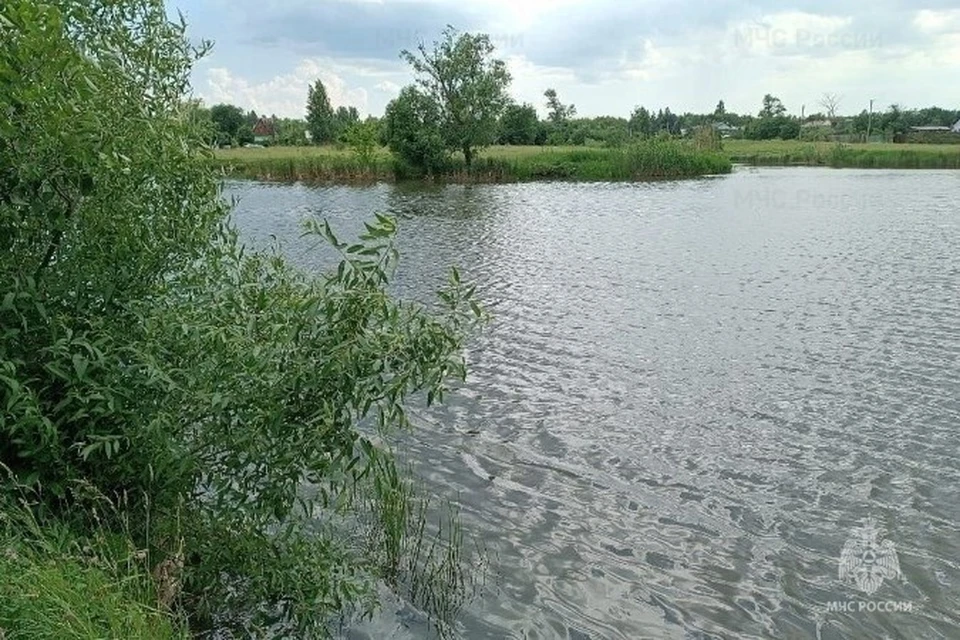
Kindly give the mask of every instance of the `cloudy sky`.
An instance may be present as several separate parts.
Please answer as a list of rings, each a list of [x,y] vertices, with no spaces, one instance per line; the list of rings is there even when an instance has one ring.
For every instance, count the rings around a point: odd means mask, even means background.
[[[445,25],[489,34],[514,77],[511,92],[518,101],[534,103],[543,114],[543,91],[555,87],[562,101],[575,103],[580,115],[627,115],[638,103],[653,109],[669,106],[674,112],[710,112],[721,98],[731,111],[756,113],[766,92],[780,97],[791,113],[818,111],[819,97],[826,92],[842,95],[840,113],[860,112],[872,97],[879,109],[896,102],[906,107],[941,106],[960,109],[960,0],[768,0],[763,3],[733,0],[167,0],[171,13],[180,10],[189,21],[191,38],[214,40],[214,51],[194,69],[194,92],[209,104],[228,102],[278,116],[302,117],[309,83],[322,78],[334,106],[354,105],[363,113],[381,114],[385,106],[411,78],[397,52],[435,39]]]

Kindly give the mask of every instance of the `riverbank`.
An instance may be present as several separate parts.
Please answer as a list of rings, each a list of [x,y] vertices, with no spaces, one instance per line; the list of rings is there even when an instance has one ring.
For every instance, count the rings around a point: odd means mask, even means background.
[[[842,144],[830,142],[810,142],[798,140],[773,140],[765,141],[743,140],[724,140],[724,152],[732,162],[760,166],[825,166],[837,168],[935,169],[960,169],[960,146],[945,144],[896,144],[892,143]]]
[[[830,142],[725,140],[720,152],[699,151],[687,143],[654,141],[616,149],[583,147],[494,146],[482,151],[469,171],[461,159],[454,158],[445,170],[427,179],[452,182],[518,182],[539,180],[616,181],[692,177],[730,172],[733,163],[761,166],[824,166],[842,168],[960,169],[960,145],[871,143],[867,144],[839,144]],[[299,181],[361,183],[425,179],[423,175],[397,162],[386,149],[379,149],[368,162],[362,162],[351,150],[326,147],[281,147],[215,150],[213,163],[231,177],[276,181]]]
[[[384,149],[379,150],[370,161],[363,162],[348,150],[331,147],[282,147],[218,150],[213,160],[227,175],[244,178],[281,181],[360,182],[395,181],[426,178],[452,182],[518,182],[538,180],[615,181],[692,177],[730,172],[733,164],[722,153],[701,151],[685,143],[669,141],[650,141],[617,149],[578,147],[492,147],[483,151],[468,170],[461,158],[455,158],[438,174],[425,176],[399,163]]]

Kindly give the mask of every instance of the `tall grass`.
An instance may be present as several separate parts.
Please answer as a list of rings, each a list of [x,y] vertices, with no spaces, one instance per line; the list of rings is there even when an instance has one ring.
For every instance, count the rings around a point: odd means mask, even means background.
[[[828,164],[833,167],[882,168],[924,169],[960,169],[960,147],[949,150],[938,148],[921,149],[913,148],[887,149],[872,149],[860,146],[837,145],[829,152]]]
[[[156,585],[147,567],[145,552],[137,550],[127,538],[100,530],[79,535],[62,523],[41,525],[27,506],[5,502],[0,505],[0,638],[7,640],[98,640],[103,638],[146,639],[184,639],[189,637],[159,602]]]
[[[486,576],[482,568],[483,552],[478,548],[474,554],[466,548],[457,509],[450,502],[438,503],[428,497],[429,493],[412,469],[399,465],[393,456],[372,448],[366,479],[355,487],[353,497],[360,517],[352,537],[366,548],[365,556],[371,558],[378,567],[377,572],[388,588],[424,613],[440,638],[455,637],[456,616],[464,604],[482,589]]]
[[[294,181],[299,180],[345,182],[418,180],[424,178],[456,182],[510,182],[544,180],[617,181],[687,177],[730,172],[732,163],[720,152],[698,149],[686,143],[667,140],[651,140],[619,148],[551,147],[498,147],[487,150],[468,168],[460,156],[451,157],[443,168],[432,175],[427,175],[394,159],[382,150],[369,162],[362,162],[352,155],[327,149],[300,150],[268,149],[219,152],[214,160],[228,175],[265,180]]]
[[[960,168],[960,148],[953,145],[878,143],[874,144],[844,144],[825,142],[783,141],[777,140],[763,141],[736,140],[723,142],[727,153],[733,162],[755,165],[774,165],[829,166],[837,168],[866,168],[953,169]]]

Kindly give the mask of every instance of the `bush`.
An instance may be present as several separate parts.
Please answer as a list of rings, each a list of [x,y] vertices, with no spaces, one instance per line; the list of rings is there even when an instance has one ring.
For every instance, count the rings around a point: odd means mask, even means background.
[[[696,149],[708,151],[722,151],[722,140],[718,131],[712,125],[703,125],[695,128],[693,134],[693,142]]]
[[[383,123],[383,138],[390,150],[405,163],[423,172],[430,174],[441,168],[446,163],[447,155],[443,135],[439,127],[440,115],[437,105],[427,96],[414,87],[408,86],[403,89],[398,97],[387,105]]]
[[[170,566],[179,589],[172,602],[188,614],[192,630],[235,627],[248,635],[267,626],[295,637],[322,634],[333,617],[350,610],[370,611],[374,584],[383,579],[400,588],[389,566],[417,567],[392,558],[420,528],[413,508],[388,521],[377,517],[386,494],[374,484],[392,480],[389,452],[374,448],[366,423],[382,437],[407,424],[404,409],[409,394],[422,393],[428,403],[441,399],[448,379],[462,376],[461,335],[480,312],[455,273],[436,313],[392,299],[386,289],[397,255],[391,243],[395,221],[380,216],[355,245],[340,242],[324,224],[307,230],[342,256],[337,272],[318,279],[292,270],[278,254],[245,252],[231,228],[198,120],[187,115],[188,76],[196,54],[185,37],[185,25],[168,23],[162,0],[62,0],[48,4],[10,0],[0,8],[0,112],[13,116],[0,121],[0,369],[0,460],[13,473],[2,493],[24,485],[40,496],[33,512],[45,528],[92,511],[71,489],[80,485],[124,508],[97,523],[153,557],[157,570]],[[420,560],[445,564],[444,571],[423,570],[454,584],[432,584],[428,593],[457,593],[462,581],[455,555]]]

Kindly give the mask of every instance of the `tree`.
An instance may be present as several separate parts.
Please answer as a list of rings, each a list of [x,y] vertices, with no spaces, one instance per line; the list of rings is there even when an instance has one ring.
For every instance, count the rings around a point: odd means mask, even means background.
[[[228,104],[216,104],[210,110],[210,118],[213,123],[216,130],[218,144],[229,144],[237,142],[241,127],[245,122],[243,111],[239,107]]]
[[[721,116],[726,114],[725,104],[722,98],[718,103],[714,111],[714,115]]]
[[[826,112],[827,117],[832,120],[836,117],[838,108],[843,97],[832,93],[824,93],[819,101],[819,105],[823,107]]]
[[[441,399],[450,378],[462,378],[462,334],[474,310],[456,272],[434,307],[397,302],[388,286],[395,259],[395,220],[380,215],[353,244],[343,243],[318,220],[305,231],[341,257],[338,267],[322,276],[296,269],[281,254],[242,246],[203,140],[208,133],[192,115],[188,87],[195,52],[183,24],[170,22],[162,0],[3,0],[0,9],[0,359],[0,539],[31,540],[35,532],[70,532],[69,543],[92,569],[107,559],[110,582],[125,583],[128,570],[147,580],[128,583],[160,610],[171,606],[195,635],[249,636],[255,629],[279,637],[324,638],[340,612],[369,612],[379,584],[403,589],[415,563],[431,563],[415,579],[448,576],[451,582],[420,585],[420,603],[455,588],[457,565],[438,558],[455,550],[440,540],[430,561],[430,540],[414,549],[419,532],[409,483],[391,460],[388,434],[406,426],[405,398]],[[53,580],[70,582],[74,573],[44,561]],[[20,521],[6,510],[12,503],[34,512]],[[83,628],[83,637],[116,637],[100,628]],[[15,611],[12,632],[34,623]],[[86,546],[115,549],[111,556],[88,552]]]
[[[342,140],[345,132],[353,125],[359,122],[359,113],[355,106],[339,106],[333,116],[334,124],[334,140]]]
[[[538,120],[536,133],[534,143],[539,146],[543,146],[548,143],[550,134],[549,123]]]
[[[632,135],[641,138],[649,137],[654,131],[652,118],[650,113],[644,106],[637,106],[632,113],[629,122],[629,129]]]
[[[762,118],[767,118],[779,116],[785,113],[786,109],[780,99],[775,97],[770,94],[765,94],[763,101],[763,107],[758,116]]]
[[[852,122],[852,131],[858,135],[865,136],[868,130],[870,115],[866,109],[863,109],[858,115],[853,117]]]
[[[880,120],[880,126],[882,130],[891,135],[899,135],[905,133],[909,127],[908,120],[908,113],[903,109],[901,105],[894,103],[889,106],[887,110],[882,116]]]
[[[383,122],[383,139],[392,152],[414,167],[427,173],[431,173],[443,165],[445,158],[445,146],[443,133],[440,127],[440,110],[437,103],[414,86],[407,86],[402,89],[399,96],[387,105]]]
[[[326,90],[321,80],[318,79],[309,89],[307,105],[307,126],[314,144],[322,144],[331,142],[335,139],[336,129],[334,114],[329,101]]]
[[[516,145],[530,145],[535,144],[539,128],[539,121],[535,107],[529,104],[518,105],[512,104],[507,106],[500,120],[499,144]]]
[[[373,162],[380,134],[378,121],[371,119],[361,122],[356,122],[348,127],[343,134],[343,140],[354,152],[362,164],[369,165]]]
[[[577,112],[574,104],[565,105],[559,101],[556,90],[549,87],[543,95],[547,98],[548,116],[548,120],[555,124],[559,124],[575,116]]]
[[[406,50],[400,56],[410,64],[417,76],[416,81],[426,96],[438,106],[444,140],[449,148],[462,151],[467,167],[471,165],[475,150],[495,142],[497,121],[509,100],[507,91],[511,78],[503,61],[493,58],[494,48],[487,34],[459,33],[449,25],[443,32],[441,40],[434,43],[431,51],[422,42],[417,49],[418,55]]]
[[[307,130],[307,125],[305,121],[300,119],[281,118],[276,120],[277,143],[281,145],[290,146],[297,146],[306,145],[308,142],[306,134]]]
[[[801,129],[800,124],[795,118],[782,118],[777,134],[780,139],[787,140],[795,139],[799,137]]]
[[[651,121],[653,131],[658,132],[662,131],[672,135],[679,134],[680,130],[680,126],[679,117],[672,113],[669,107],[658,111]]]

